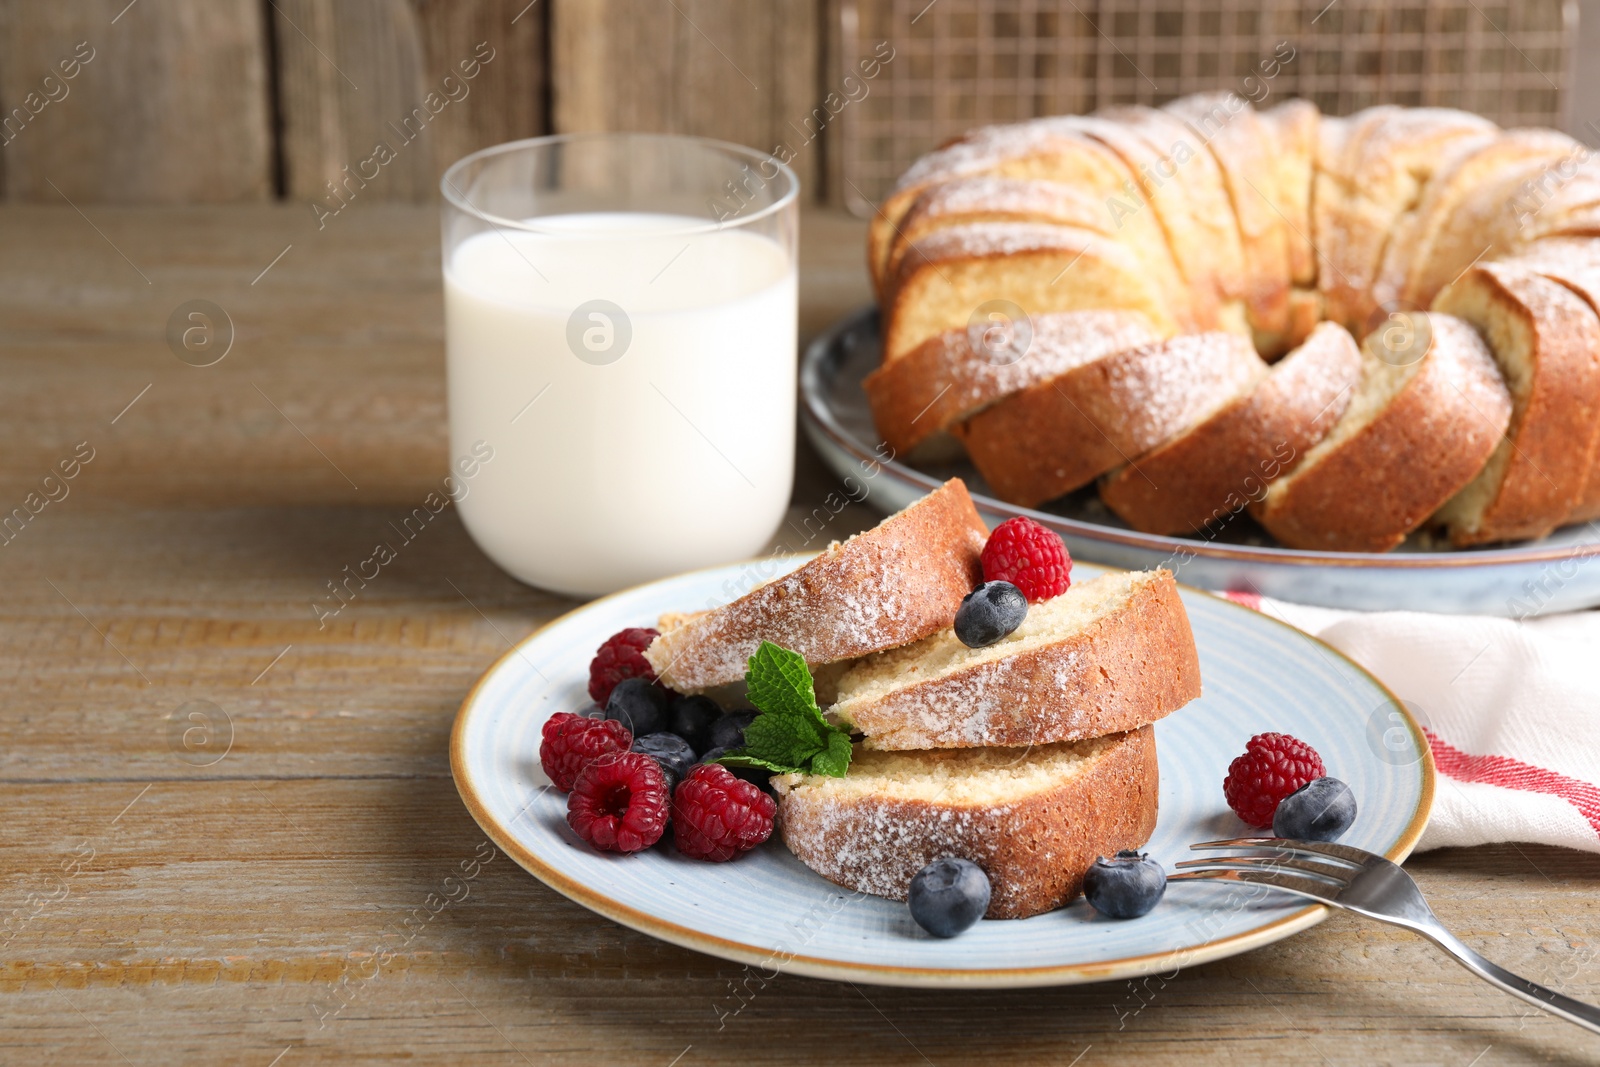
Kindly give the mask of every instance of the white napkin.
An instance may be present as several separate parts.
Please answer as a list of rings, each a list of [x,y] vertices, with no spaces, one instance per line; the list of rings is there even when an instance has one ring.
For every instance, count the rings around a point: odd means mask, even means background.
[[[1428,734],[1439,776],[1431,821],[1418,850],[1498,842],[1535,842],[1600,852],[1600,612],[1590,611],[1526,620],[1400,612],[1360,613],[1300,605],[1234,592],[1228,597],[1323,639],[1371,672],[1409,706]]]

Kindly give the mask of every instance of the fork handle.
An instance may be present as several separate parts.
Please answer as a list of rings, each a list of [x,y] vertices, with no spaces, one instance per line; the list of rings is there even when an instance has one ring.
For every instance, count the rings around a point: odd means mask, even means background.
[[[1505,991],[1531,1003],[1542,1009],[1600,1035],[1600,1008],[1571,998],[1523,978],[1493,963],[1466,945],[1445,929],[1412,926],[1418,931],[1449,953],[1468,970]]]

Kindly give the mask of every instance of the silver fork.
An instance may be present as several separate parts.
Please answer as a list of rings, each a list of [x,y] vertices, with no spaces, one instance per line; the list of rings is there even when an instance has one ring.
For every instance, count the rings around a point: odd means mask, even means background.
[[[1600,1035],[1600,1009],[1553,991],[1495,965],[1455,937],[1435,916],[1413,879],[1397,864],[1365,850],[1342,844],[1269,838],[1241,838],[1192,844],[1191,850],[1268,850],[1276,855],[1237,855],[1182,861],[1175,866],[1185,869],[1169,877],[1170,882],[1188,881],[1239,882],[1263,885],[1412,930],[1431,940],[1473,973],[1505,991]]]

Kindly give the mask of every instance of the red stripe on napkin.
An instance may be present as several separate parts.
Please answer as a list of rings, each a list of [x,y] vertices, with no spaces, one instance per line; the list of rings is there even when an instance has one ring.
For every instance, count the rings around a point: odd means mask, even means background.
[[[1573,805],[1600,835],[1600,790],[1595,785],[1507,757],[1496,755],[1471,755],[1452,746],[1424,728],[1438,771],[1458,780],[1488,784],[1504,788],[1556,796]]]
[[[1220,594],[1225,598],[1253,610],[1260,611],[1262,598],[1258,593],[1243,591],[1227,591]]]

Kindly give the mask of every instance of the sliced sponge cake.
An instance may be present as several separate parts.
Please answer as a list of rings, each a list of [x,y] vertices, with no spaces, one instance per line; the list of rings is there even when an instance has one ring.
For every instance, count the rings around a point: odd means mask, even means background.
[[[1013,749],[987,748],[895,753],[858,750],[845,778],[789,774],[771,779],[779,798],[779,823],[784,843],[802,862],[837,885],[894,899],[905,899],[912,876],[935,859],[952,856],[968,859],[984,869],[993,887],[987,918],[1023,918],[1063,906],[1080,892],[1084,874],[1097,857],[1143,844],[1156,826],[1158,773],[1153,727],[1087,741]]]
[[[1247,339],[1225,331],[1178,336],[1104,356],[1022,389],[953,428],[998,498],[1030,507],[1073,490],[1188,429],[1229,402],[1249,394],[1269,371]]]
[[[1600,426],[1600,322],[1588,303],[1566,287],[1511,262],[1475,266],[1442,292],[1433,306],[1467,320],[1485,334],[1510,390],[1513,408],[1508,431],[1476,478],[1439,511],[1439,520],[1448,524],[1453,544],[1466,545],[1546,536],[1582,502]]]
[[[1342,417],[1322,440],[1302,456],[1291,472],[1272,483],[1263,499],[1249,505],[1253,515],[1286,547],[1383,553],[1397,546],[1443,503],[1474,479],[1498,444],[1510,418],[1512,400],[1488,347],[1469,324],[1450,315],[1413,313],[1370,335],[1364,343],[1362,375]]]
[[[1087,229],[1036,223],[992,222],[965,224],[932,231],[908,246],[887,297],[884,336],[884,363],[891,363],[914,351],[923,342],[949,329],[967,328],[977,310],[997,298],[1011,302],[1030,315],[1090,309],[1120,309],[1140,312],[1165,335],[1179,328],[1171,310],[1170,289],[1158,271],[1123,244]]]
[[[1200,671],[1192,630],[1170,571],[1112,573],[1076,585],[1058,597],[1032,605],[1022,626],[999,642],[983,648],[968,648],[948,629],[912,645],[865,658],[842,677],[831,715],[865,735],[865,748],[887,750],[1033,745],[1074,740],[1132,729],[1157,720],[1200,696]]]
[[[664,617],[659,635],[644,654],[664,684],[682,693],[692,693],[743,680],[749,658],[765,639],[800,654],[812,668],[907,644],[932,634],[950,623],[963,597],[982,579],[979,555],[988,534],[962,481],[954,479],[872,528],[835,545],[791,573],[760,586],[733,602],[698,614]]]
[[[906,356],[880,366],[862,381],[878,429],[886,442],[899,453],[908,452],[930,437],[1037,381],[1048,379],[1109,354],[1158,340],[1161,336],[1145,316],[1132,311],[1098,310],[1036,315],[1029,320],[1030,334],[1020,357],[1013,355],[1022,335],[1011,333],[1000,340],[973,327],[952,329],[928,339]]]
[[[1281,360],[1254,390],[1233,400],[1185,432],[1106,475],[1100,485],[1101,499],[1134,528],[1147,532],[1189,535],[1225,518],[1263,494],[1265,486],[1320,440],[1341,417],[1361,372],[1361,351],[1348,331],[1333,322],[1320,323],[1305,343]]]

